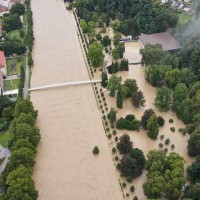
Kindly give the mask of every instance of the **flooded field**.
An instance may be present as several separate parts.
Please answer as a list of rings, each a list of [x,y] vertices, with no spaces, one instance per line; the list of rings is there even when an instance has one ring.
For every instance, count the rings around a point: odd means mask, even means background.
[[[165,120],[165,125],[161,128],[159,132],[158,139],[155,141],[149,138],[144,130],[137,131],[117,130],[119,136],[125,133],[129,134],[133,143],[134,147],[139,148],[143,151],[146,156],[149,150],[154,149],[159,149],[159,143],[164,144],[163,150],[164,148],[168,148],[168,153],[175,151],[185,158],[185,167],[191,164],[194,159],[190,158],[187,154],[187,142],[189,138],[189,134],[184,136],[178,131],[179,128],[183,128],[184,124],[178,119],[174,113],[170,111],[168,112],[160,112],[154,105],[154,99],[156,95],[156,88],[147,83],[144,77],[144,68],[140,65],[129,65],[129,72],[118,72],[117,75],[122,77],[123,81],[129,78],[136,79],[139,88],[144,94],[145,100],[146,98],[146,103],[145,107],[138,109],[132,106],[130,99],[125,100],[123,105],[123,109],[118,109],[117,118],[124,117],[128,114],[135,114],[136,118],[140,120],[143,113],[146,109],[152,108],[156,112],[157,116],[162,116]],[[141,59],[141,55],[138,53],[141,47],[138,42],[132,42],[130,43],[125,43],[125,58],[129,60],[129,62],[139,62]],[[133,184],[136,189],[133,195],[137,195],[140,200],[146,200],[147,198],[143,195],[143,191],[142,186],[146,179],[146,172],[140,177],[134,179]],[[109,107],[116,107],[116,99],[109,96],[107,91],[105,91],[106,98],[108,103]],[[169,145],[165,145],[164,141],[169,138],[171,143]],[[173,133],[170,129],[171,127],[175,127],[175,132]],[[175,146],[174,150],[170,149],[172,144],[176,145]],[[161,135],[164,135],[164,139],[162,141],[160,138]],[[173,123],[168,122],[169,119],[173,119]],[[128,188],[123,191],[129,192]]]
[[[109,148],[102,124],[99,112],[91,85],[85,85],[35,92],[31,92],[31,98],[35,107],[39,111],[38,126],[41,131],[41,138],[36,159],[36,164],[34,168],[34,178],[36,187],[39,191],[39,200],[77,200],[81,199],[88,200],[121,200],[122,196],[118,181],[118,175],[113,164],[111,152]],[[72,13],[66,11],[63,3],[56,0],[32,0],[32,7],[33,13],[35,42],[33,55],[34,63],[32,71],[31,87],[53,84],[71,81],[89,80],[89,78],[81,50],[75,26],[74,18]],[[92,148],[97,145],[100,149],[100,153],[97,157],[92,154]]]

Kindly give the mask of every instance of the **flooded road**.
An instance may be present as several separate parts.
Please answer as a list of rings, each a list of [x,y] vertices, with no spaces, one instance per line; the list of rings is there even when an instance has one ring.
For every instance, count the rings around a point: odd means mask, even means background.
[[[35,107],[39,111],[38,126],[41,131],[41,138],[36,159],[36,164],[34,168],[34,178],[39,195],[39,200],[77,200],[81,199],[92,200],[121,200],[122,196],[118,182],[118,175],[112,162],[112,157],[102,125],[100,116],[100,112],[97,107],[93,91],[91,85],[84,85],[43,91],[31,92],[31,98]],[[89,78],[81,50],[74,21],[73,14],[66,11],[63,3],[56,0],[32,0],[32,7],[33,13],[35,42],[33,54],[34,64],[32,71],[31,87],[34,87],[71,81],[76,81],[89,80]],[[97,157],[92,154],[92,148],[97,145],[100,149],[100,153]]]

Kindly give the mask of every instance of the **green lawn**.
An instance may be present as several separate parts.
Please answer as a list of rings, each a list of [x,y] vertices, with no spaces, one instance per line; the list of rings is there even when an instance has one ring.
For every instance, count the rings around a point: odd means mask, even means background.
[[[26,57],[24,56],[20,57],[11,59],[7,59],[6,61],[7,69],[7,74],[10,75],[16,75],[20,74],[20,66],[24,66],[25,68],[26,61]]]
[[[12,137],[12,135],[7,132],[2,132],[4,133],[0,133],[0,144],[5,148],[9,147],[8,146],[8,142]]]
[[[18,89],[19,83],[19,77],[18,79],[6,80],[4,80],[4,90],[6,91]]]
[[[23,39],[20,35],[20,30],[14,30],[8,33],[8,37],[11,39],[15,39],[14,38],[21,41],[22,42],[24,42],[24,37]],[[25,31],[25,26],[23,29],[24,33]]]

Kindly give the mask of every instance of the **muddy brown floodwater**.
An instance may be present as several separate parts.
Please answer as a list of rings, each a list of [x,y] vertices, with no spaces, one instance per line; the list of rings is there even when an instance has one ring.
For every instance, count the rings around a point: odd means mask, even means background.
[[[90,85],[78,86],[55,89],[51,89],[44,91],[31,92],[31,99],[35,107],[39,112],[37,124],[41,131],[41,140],[39,146],[33,175],[39,195],[39,200],[77,200],[81,199],[88,200],[121,200],[122,196],[118,180],[118,175],[113,164],[112,159],[111,150],[109,149],[100,116],[100,111],[98,110],[91,84]],[[89,78],[81,50],[78,38],[73,14],[67,11],[63,3],[56,0],[32,0],[32,7],[33,13],[35,42],[33,54],[34,64],[32,71],[31,87],[74,81],[89,80]],[[95,145],[99,147],[101,153],[97,156],[92,155],[92,150]]]
[[[130,99],[125,100],[123,105],[123,109],[118,109],[117,118],[124,117],[128,114],[135,114],[136,118],[140,120],[143,113],[146,109],[152,108],[156,112],[157,116],[162,116],[165,120],[165,125],[161,128],[159,132],[158,139],[155,141],[149,138],[144,130],[137,131],[117,130],[119,136],[125,133],[129,134],[133,143],[134,147],[141,149],[146,156],[149,150],[159,149],[159,143],[164,144],[164,148],[168,148],[168,153],[175,151],[185,158],[185,168],[195,160],[187,155],[187,142],[190,136],[188,135],[183,136],[177,129],[185,127],[183,123],[176,116],[172,111],[166,112],[160,112],[154,105],[154,99],[156,95],[156,88],[147,83],[144,76],[144,68],[140,65],[129,65],[129,72],[118,72],[117,75],[122,77],[123,81],[129,78],[136,80],[139,88],[143,93],[146,100],[146,106],[139,109],[134,108],[131,103]],[[141,62],[141,56],[139,52],[141,48],[139,42],[130,42],[125,44],[125,58],[129,60],[129,62]],[[135,186],[135,190],[134,194],[141,200],[147,200],[146,196],[144,196],[142,186],[146,180],[146,170],[141,176],[133,180],[132,184]],[[116,99],[109,96],[109,92],[105,91],[107,102],[110,107],[116,107]],[[164,142],[168,137],[170,140],[170,145],[165,145]],[[176,131],[173,133],[170,129],[170,127],[175,127]],[[128,187],[124,189],[124,193],[130,192]],[[174,121],[172,124],[167,121],[172,118]],[[171,149],[171,144],[174,144],[175,146],[174,150]],[[164,134],[164,138],[162,141],[159,137]]]

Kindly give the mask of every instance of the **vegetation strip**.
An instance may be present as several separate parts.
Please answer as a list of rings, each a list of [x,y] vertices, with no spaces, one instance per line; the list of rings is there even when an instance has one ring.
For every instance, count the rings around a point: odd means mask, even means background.
[[[11,151],[11,154],[9,158],[9,162],[7,163],[6,167],[0,177],[0,184],[1,194],[0,199],[5,200],[13,199],[18,200],[26,199],[35,200],[38,198],[38,193],[35,187],[34,182],[32,178],[33,167],[35,163],[36,150],[38,142],[40,141],[40,132],[36,125],[37,112],[34,108],[31,101],[28,99],[23,99],[23,92],[25,76],[25,71],[24,67],[21,67],[20,76],[19,97],[15,103],[11,102],[8,98],[4,97],[0,97],[0,112],[0,116],[5,120],[5,124],[4,131],[9,127],[6,133],[9,139],[8,146]],[[27,47],[29,50],[28,59],[28,63],[30,67],[33,63],[31,54],[34,40],[32,26],[33,26],[32,17],[32,12],[30,6],[30,0],[25,1],[26,8],[26,12],[25,14],[27,22],[27,28],[26,39],[25,39]]]

